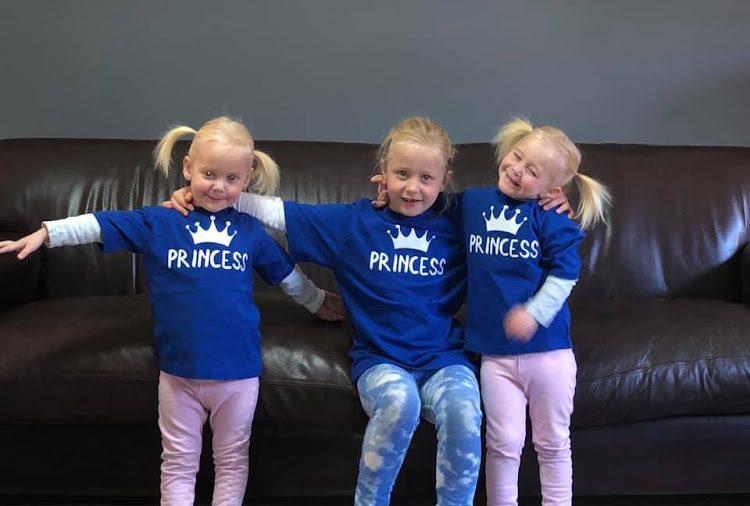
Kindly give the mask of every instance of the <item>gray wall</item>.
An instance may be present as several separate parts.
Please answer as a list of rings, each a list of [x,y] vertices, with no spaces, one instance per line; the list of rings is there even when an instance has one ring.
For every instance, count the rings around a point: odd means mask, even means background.
[[[750,145],[750,0],[563,0],[493,1],[453,0],[278,0],[256,1],[226,0],[0,0],[0,137],[46,137],[157,138],[170,124],[186,123],[196,127],[209,118],[226,112],[244,119],[257,138],[379,142],[390,126],[406,115],[427,114],[444,125],[455,142],[481,142],[491,138],[497,126],[515,114],[524,114],[536,123],[558,125],[577,141],[664,144]]]

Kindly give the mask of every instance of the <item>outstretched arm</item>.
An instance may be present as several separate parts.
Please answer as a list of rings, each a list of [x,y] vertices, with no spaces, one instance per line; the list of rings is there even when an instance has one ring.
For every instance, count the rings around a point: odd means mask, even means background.
[[[43,227],[35,232],[15,241],[0,241],[0,254],[3,254],[13,252],[19,252],[16,257],[20,260],[22,260],[32,253],[39,249],[49,238],[46,228]]]
[[[101,227],[92,213],[53,221],[45,221],[39,230],[16,241],[0,241],[0,254],[18,251],[17,259],[22,260],[45,244],[49,247],[84,244],[101,241]]]

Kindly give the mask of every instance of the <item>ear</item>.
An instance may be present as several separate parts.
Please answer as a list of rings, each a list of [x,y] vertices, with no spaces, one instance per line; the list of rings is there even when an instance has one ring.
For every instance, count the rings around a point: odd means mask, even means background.
[[[540,193],[539,199],[543,199],[545,198],[549,199],[553,199],[557,197],[563,192],[562,187],[558,186],[552,188],[541,194]]]
[[[189,156],[186,155],[183,159],[183,175],[185,179],[189,182],[190,182],[191,178],[191,167],[192,163],[189,157]]]
[[[380,160],[378,163],[378,169],[381,175],[384,177],[386,176],[386,163],[384,160]]]
[[[449,170],[448,170],[445,175],[441,187],[441,191],[445,190],[445,188],[452,180],[453,175],[453,171]]]
[[[384,160],[378,161],[378,166],[379,174],[382,179],[379,183],[379,191],[387,190],[386,180],[387,181],[386,163]]]

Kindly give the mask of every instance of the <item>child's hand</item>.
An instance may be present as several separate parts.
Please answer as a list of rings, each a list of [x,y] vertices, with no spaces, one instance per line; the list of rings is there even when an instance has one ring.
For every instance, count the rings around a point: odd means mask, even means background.
[[[376,200],[372,201],[372,205],[377,209],[380,209],[387,206],[389,200],[386,189],[385,180],[384,175],[379,174],[372,177],[369,182],[373,183],[378,184],[378,196]]]
[[[40,248],[49,238],[48,233],[46,228],[42,227],[37,231],[22,238],[16,241],[0,241],[0,254],[2,254],[14,251],[20,251],[16,258],[22,260],[32,253]]]
[[[192,194],[190,188],[186,186],[175,191],[172,195],[171,200],[162,204],[164,206],[178,211],[186,217],[190,211],[195,209],[192,203]]]
[[[507,335],[510,339],[524,343],[529,341],[533,336],[538,328],[538,323],[530,313],[521,305],[516,305],[509,310],[504,320],[504,328]]]
[[[341,298],[338,295],[328,291],[325,291],[325,298],[323,303],[319,309],[315,314],[319,319],[330,322],[343,321],[345,312]]]
[[[557,205],[556,213],[560,214],[566,211],[569,218],[573,218],[575,212],[571,207],[566,195],[563,191],[559,191],[554,197],[546,194],[541,197],[538,202],[541,207],[542,205],[544,210],[549,210],[555,208]]]

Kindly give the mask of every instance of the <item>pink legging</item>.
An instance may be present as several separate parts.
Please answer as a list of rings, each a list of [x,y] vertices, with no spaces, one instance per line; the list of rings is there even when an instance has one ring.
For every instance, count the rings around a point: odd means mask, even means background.
[[[252,423],[257,402],[259,383],[258,378],[225,381],[187,379],[174,376],[162,371],[159,378],[159,424],[162,440],[161,491],[161,504],[172,506],[192,506],[194,502],[194,490],[202,446],[202,432],[207,416],[213,433],[212,443],[215,478],[212,505],[242,505],[248,476],[248,452]]]
[[[577,367],[572,349],[507,356],[484,355],[481,361],[480,383],[486,418],[486,485],[488,506],[518,506],[518,471],[526,434],[526,408],[528,404],[532,430],[532,440],[537,453],[544,506],[572,505],[572,464],[569,427],[573,406]]]

